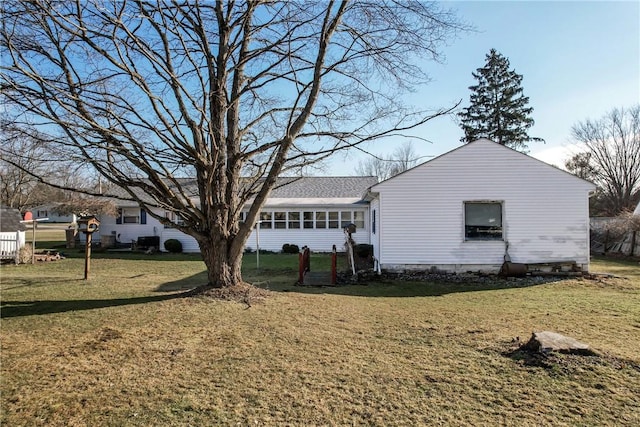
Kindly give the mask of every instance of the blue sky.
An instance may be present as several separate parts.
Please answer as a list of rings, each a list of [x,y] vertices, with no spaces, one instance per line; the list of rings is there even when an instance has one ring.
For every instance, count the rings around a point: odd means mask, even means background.
[[[445,59],[443,64],[425,62],[425,67],[433,81],[407,98],[408,102],[423,108],[450,106],[462,98],[462,107],[467,107],[470,93],[468,87],[476,82],[471,73],[484,64],[486,55],[492,47],[510,60],[511,69],[522,75],[524,94],[530,98],[535,124],[528,134],[546,139],[546,144],[529,143],[530,155],[561,167],[571,147],[570,129],[576,122],[588,119],[598,119],[614,107],[629,107],[640,102],[640,1],[617,2],[565,1],[479,1],[455,2],[451,1],[444,4],[457,11],[460,18],[475,27],[476,31],[462,34],[442,49]],[[459,146],[462,132],[453,118],[443,117],[432,121],[413,132],[431,143],[413,140],[414,147],[420,156],[436,156]],[[338,154],[328,165],[325,173],[332,175],[354,175],[353,166],[367,156],[351,151],[347,157]],[[391,153],[401,140],[380,142],[366,146],[367,150],[379,155]]]

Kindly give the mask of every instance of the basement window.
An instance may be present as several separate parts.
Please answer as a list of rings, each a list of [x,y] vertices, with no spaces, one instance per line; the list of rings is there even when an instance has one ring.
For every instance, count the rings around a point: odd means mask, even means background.
[[[465,240],[503,240],[502,210],[502,202],[464,202],[465,212]]]

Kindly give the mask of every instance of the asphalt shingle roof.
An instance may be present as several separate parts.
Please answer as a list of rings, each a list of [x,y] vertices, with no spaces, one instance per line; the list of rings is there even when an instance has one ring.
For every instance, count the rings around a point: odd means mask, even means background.
[[[4,206],[0,208],[0,232],[9,232],[24,231],[26,228],[24,224],[20,222],[23,219],[20,213],[17,209],[5,207]]]
[[[278,179],[276,186],[271,193],[270,198],[303,199],[350,198],[359,198],[363,197],[367,189],[378,182],[376,177],[370,176],[348,176],[346,177],[303,177],[299,178],[287,177],[283,177]],[[197,196],[197,187],[194,178],[180,178],[179,181],[186,193],[192,196]],[[118,187],[109,191],[113,196],[126,198],[126,192]],[[151,201],[149,197],[142,196],[142,198]]]
[[[363,196],[368,188],[377,183],[377,177],[369,177],[351,176],[349,177],[313,177],[291,178],[280,178],[277,185],[270,195],[271,198],[350,198],[355,197],[359,198]]]

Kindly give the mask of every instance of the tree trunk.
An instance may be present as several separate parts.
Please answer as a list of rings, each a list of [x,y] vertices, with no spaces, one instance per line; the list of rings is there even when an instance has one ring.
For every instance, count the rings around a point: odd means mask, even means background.
[[[205,240],[199,240],[199,245],[203,259],[207,268],[208,281],[207,288],[223,288],[232,287],[243,283],[241,272],[242,258],[243,252],[234,253],[231,249],[233,242],[220,239],[210,238]]]

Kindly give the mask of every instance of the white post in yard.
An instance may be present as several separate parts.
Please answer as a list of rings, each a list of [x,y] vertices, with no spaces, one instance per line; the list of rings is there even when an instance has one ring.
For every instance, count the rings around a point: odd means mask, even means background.
[[[17,266],[20,262],[20,231],[16,232],[15,243],[15,263]]]
[[[256,254],[257,266],[257,270],[259,270],[259,264],[260,266],[259,259],[259,253],[260,249],[259,242],[259,233],[260,225],[262,221],[257,221],[256,226],[255,224],[256,230]]]
[[[35,264],[36,240],[36,232],[37,222],[35,219],[32,223],[32,264]]]

